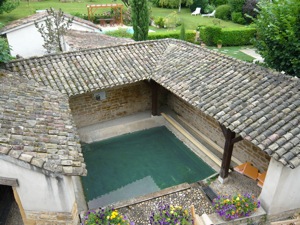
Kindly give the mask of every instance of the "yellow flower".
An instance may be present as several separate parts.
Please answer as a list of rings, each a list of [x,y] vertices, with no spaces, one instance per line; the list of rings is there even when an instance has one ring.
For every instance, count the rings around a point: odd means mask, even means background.
[[[238,198],[237,196],[236,200],[240,200],[239,196]]]

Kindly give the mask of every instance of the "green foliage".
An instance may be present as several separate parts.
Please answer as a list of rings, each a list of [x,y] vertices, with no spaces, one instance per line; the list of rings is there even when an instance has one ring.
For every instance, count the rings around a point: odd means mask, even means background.
[[[128,29],[124,29],[120,28],[119,29],[111,31],[108,31],[104,33],[107,35],[116,37],[131,38],[132,38],[132,34],[128,33],[127,30]]]
[[[209,2],[208,0],[193,0],[193,2],[190,6],[190,9],[192,13],[197,7],[201,7],[201,12],[203,13],[205,8],[208,6]]]
[[[231,17],[233,22],[240,24],[246,24],[246,22],[245,18],[244,18],[242,13],[240,12],[232,12]]]
[[[180,39],[185,41],[186,39],[186,35],[184,22],[181,26],[180,33]]]
[[[256,29],[254,28],[224,28],[222,29],[218,27],[211,27],[207,26],[209,27],[201,27],[200,30],[200,37],[202,41],[206,44],[210,46],[212,46],[216,45],[218,40],[222,40],[222,45],[225,46],[233,46],[250,45],[251,41],[254,37],[256,33]]]
[[[231,9],[230,5],[221,5],[217,7],[216,10],[215,17],[223,20],[230,20],[231,14]]]
[[[177,12],[175,11],[171,13],[164,18],[165,27],[168,28],[172,28],[172,29],[176,28],[176,27],[181,25],[181,19],[179,17]]]
[[[273,3],[265,2],[261,2],[258,4],[260,11],[258,17],[255,21],[257,29],[257,37],[254,43],[255,46],[264,59],[265,63],[269,66],[279,71],[285,71],[286,73],[300,77],[300,11],[300,0],[274,0]]]
[[[130,0],[131,11],[132,21],[134,33],[133,38],[137,41],[147,40],[150,19],[149,14],[148,1],[146,0]]]
[[[246,22],[248,23],[252,22],[252,18],[253,18],[256,18],[258,13],[257,12],[257,0],[246,0],[246,1],[243,7],[243,14],[245,14],[251,17],[253,17],[251,18],[247,17],[244,18],[248,21]]]
[[[0,63],[5,62],[6,62],[12,59],[12,56],[10,54],[10,45],[9,47],[7,40],[5,38],[1,38],[0,36]]]
[[[230,5],[232,13],[233,12],[242,12],[242,9],[245,3],[245,0],[228,0],[228,5]]]
[[[169,38],[180,39],[180,33],[177,31],[168,31],[164,32],[153,32],[149,33],[148,38],[148,40],[153,40]],[[187,30],[185,31],[186,39],[184,39],[188,42],[194,43],[195,39],[196,32],[195,31]]]
[[[211,0],[210,3],[216,6],[216,7],[222,5],[226,5],[228,2],[228,0]]]
[[[159,28],[164,28],[165,24],[164,18],[163,17],[159,17],[155,19],[154,22]]]
[[[0,0],[0,14],[3,14],[4,12],[8,13],[10,12],[18,6],[20,2],[18,1],[20,0]]]
[[[215,6],[213,5],[208,4],[204,10],[205,15],[206,14],[211,13],[215,10]]]
[[[62,10],[60,8],[57,12],[52,8],[48,9],[47,10],[48,16],[44,23],[39,23],[35,22],[35,25],[42,37],[44,41],[43,47],[47,50],[48,53],[56,52],[60,52],[63,51],[62,42],[61,44],[61,39],[66,32],[69,27],[71,26],[73,19],[66,18]]]
[[[205,27],[201,27],[200,30],[200,39],[206,44],[210,46],[214,45],[218,42],[216,41],[222,38],[220,38],[221,34],[221,28],[216,26],[207,26]]]
[[[173,8],[179,8],[180,10],[181,6],[182,5],[187,6],[191,6],[189,5],[193,4],[193,0],[159,0],[158,6],[159,5],[160,7]]]

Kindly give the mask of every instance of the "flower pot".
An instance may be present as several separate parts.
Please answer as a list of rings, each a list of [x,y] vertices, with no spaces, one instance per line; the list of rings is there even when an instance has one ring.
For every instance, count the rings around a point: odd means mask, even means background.
[[[218,49],[222,48],[222,44],[217,44]]]

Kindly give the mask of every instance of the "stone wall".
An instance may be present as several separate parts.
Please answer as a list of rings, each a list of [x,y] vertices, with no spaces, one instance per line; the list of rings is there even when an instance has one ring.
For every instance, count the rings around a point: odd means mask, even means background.
[[[199,110],[183,101],[183,100],[172,94],[168,94],[168,106],[179,115],[185,119],[188,123],[193,125],[197,129],[206,136],[221,147],[223,148],[225,143],[225,139],[218,123],[215,119],[209,116],[204,114]],[[270,159],[270,157],[265,153],[248,141],[244,140],[239,142],[234,145],[233,155],[241,161],[243,162],[248,161],[258,168],[262,172],[267,170]]]
[[[29,225],[33,224],[38,225],[76,225],[79,223],[79,219],[76,202],[74,203],[72,211],[68,213],[66,212],[46,212],[40,211],[42,212],[32,211],[25,211],[26,219],[24,223],[25,225]]]
[[[136,113],[148,110],[151,108],[151,89],[149,84],[145,81],[141,81],[133,84],[102,90],[100,91],[105,91],[105,99],[101,100],[97,100],[94,98],[94,94],[100,92],[88,93],[76,96],[70,98],[69,102],[73,117],[78,128],[89,125],[122,117]]]

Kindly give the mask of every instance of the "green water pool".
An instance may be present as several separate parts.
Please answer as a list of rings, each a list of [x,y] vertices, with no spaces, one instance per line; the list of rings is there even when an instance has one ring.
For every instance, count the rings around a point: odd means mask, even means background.
[[[171,132],[167,128],[163,126],[140,131],[120,136],[89,144],[83,144],[83,152],[88,171],[88,175],[82,178],[82,182],[87,202],[90,209],[101,207],[117,202],[157,191],[186,182],[191,183],[201,180],[216,172],[196,155]]]

